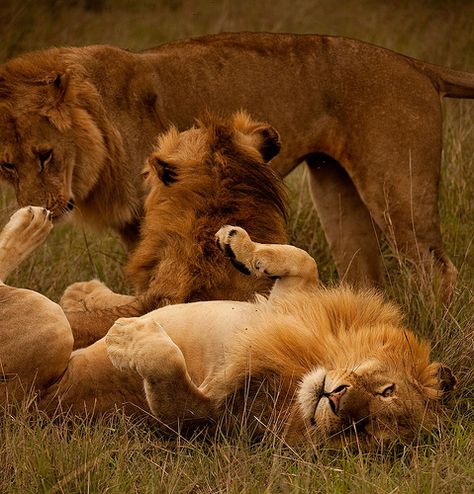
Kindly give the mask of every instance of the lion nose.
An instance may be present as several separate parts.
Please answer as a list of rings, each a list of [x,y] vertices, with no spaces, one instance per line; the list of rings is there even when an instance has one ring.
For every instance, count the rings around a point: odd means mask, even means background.
[[[340,401],[342,397],[347,391],[348,385],[341,385],[337,387],[334,390],[329,393],[325,394],[329,401],[332,411],[336,414],[338,413],[340,404]]]

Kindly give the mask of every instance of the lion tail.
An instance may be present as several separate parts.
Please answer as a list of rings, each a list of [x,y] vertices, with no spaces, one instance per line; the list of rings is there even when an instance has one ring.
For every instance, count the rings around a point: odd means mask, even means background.
[[[410,62],[421,72],[429,77],[442,97],[474,99],[474,72],[461,71],[409,58]]]

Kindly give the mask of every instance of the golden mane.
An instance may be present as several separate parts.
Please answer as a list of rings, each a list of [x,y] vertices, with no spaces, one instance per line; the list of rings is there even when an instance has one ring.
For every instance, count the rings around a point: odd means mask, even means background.
[[[327,289],[322,287],[312,291],[304,292],[298,291],[288,294],[283,298],[273,298],[269,301],[259,297],[254,318],[246,331],[239,334],[239,341],[223,370],[215,381],[214,395],[222,400],[232,391],[243,385],[248,378],[265,378],[270,375],[277,375],[293,388],[302,376],[318,367],[331,369],[356,367],[363,362],[375,358],[380,359],[391,368],[406,372],[422,382],[429,378],[426,368],[429,364],[430,345],[419,340],[411,331],[405,330],[399,309],[394,305],[383,300],[383,296],[372,290],[357,292],[345,287]]]
[[[123,140],[105,109],[97,86],[92,83],[82,62],[85,51],[78,49],[52,48],[45,51],[24,54],[0,66],[0,106],[3,122],[3,131],[11,135],[11,142],[21,142],[23,146],[31,145],[27,141],[24,128],[38,129],[38,119],[45,117],[58,133],[58,139],[54,141],[54,155],[59,160],[61,155],[74,155],[75,174],[70,171],[66,175],[75,176],[68,193],[73,195],[78,212],[76,218],[98,228],[108,225],[115,227],[131,222],[141,211],[142,197],[137,195],[126,160]],[[39,187],[33,202],[30,197],[34,193],[29,190],[22,191],[28,198],[16,197],[21,205],[43,201],[44,191]],[[49,191],[48,200],[44,199],[45,205],[54,210],[55,205],[63,199],[56,197],[59,193]],[[43,142],[38,139],[33,144],[47,149],[53,144],[42,136]],[[59,216],[63,207],[52,212]],[[69,160],[64,166],[72,166],[73,161]],[[69,132],[67,140],[61,137]],[[117,179],[112,181],[114,174]]]
[[[98,282],[74,285],[64,295],[61,302],[67,310],[73,333],[87,336],[80,340],[76,337],[76,344],[84,346],[104,335],[118,317],[138,316],[165,305],[202,300],[251,300],[255,293],[268,293],[273,283],[272,279],[251,277],[237,270],[226,259],[216,244],[215,234],[223,225],[231,224],[246,228],[256,241],[263,243],[280,243],[286,241],[286,193],[282,180],[270,166],[268,160],[279,152],[279,134],[270,125],[248,119],[242,123],[243,116],[242,112],[225,119],[206,115],[190,129],[180,132],[174,126],[158,138],[157,146],[147,160],[143,172],[149,190],[140,227],[140,240],[129,258],[126,271],[135,289],[135,296],[117,296]],[[85,311],[82,297],[87,290],[96,294],[89,299],[99,300],[98,291],[103,293],[101,300],[107,301],[104,307],[99,303]],[[234,119],[239,119],[239,129],[234,128]],[[110,302],[113,297],[118,303]]]
[[[142,298],[146,307],[153,308],[159,306],[156,294],[149,290],[150,282],[156,275],[158,268],[163,273],[169,263],[169,271],[176,273],[176,256],[170,251],[183,252],[180,259],[193,259],[193,277],[200,282],[195,291],[187,293],[185,301],[201,299],[206,290],[216,290],[216,279],[226,280],[233,271],[226,262],[215,262],[222,257],[214,241],[214,234],[222,225],[233,224],[245,227],[256,240],[262,243],[286,237],[283,226],[286,216],[286,193],[282,181],[264,160],[256,148],[241,142],[241,133],[234,128],[234,118],[226,120],[206,114],[195,126],[184,134],[171,127],[168,132],[158,137],[157,147],[145,166],[145,172],[150,191],[145,202],[145,216],[141,230],[142,239],[140,245],[132,255],[126,269],[138,292],[145,293]],[[238,113],[236,118],[242,121],[243,113]],[[169,250],[163,251],[163,245],[169,245]],[[235,297],[235,293],[226,296]],[[245,130],[240,122],[240,129]]]

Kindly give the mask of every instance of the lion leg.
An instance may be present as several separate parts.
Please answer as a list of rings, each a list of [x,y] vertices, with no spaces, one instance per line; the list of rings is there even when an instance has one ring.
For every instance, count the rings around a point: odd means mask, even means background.
[[[128,317],[137,316],[143,313],[140,302],[133,296],[118,294],[109,289],[106,285],[98,280],[74,283],[66,289],[60,301],[61,306],[65,312],[71,327],[74,337],[74,349],[83,348],[95,342],[104,336],[116,320],[121,317]]]
[[[59,302],[64,311],[68,312],[83,311],[91,311],[111,308],[117,306],[128,304],[134,301],[135,297],[116,293],[111,290],[103,283],[95,279],[85,282],[77,282],[67,287]]]
[[[21,400],[31,392],[37,392],[41,395],[51,383],[56,381],[66,370],[72,350],[73,339],[70,327],[66,318],[59,305],[40,294],[30,290],[14,288],[0,283],[0,404],[9,402],[13,400]]]
[[[104,309],[97,309],[89,311],[85,310],[66,312],[65,313],[71,327],[74,338],[74,349],[84,348],[94,343],[105,336],[117,319],[124,317],[131,317],[140,316],[145,312],[139,299],[134,298],[131,302],[127,304],[111,307]]]
[[[348,162],[348,172],[353,174],[354,183],[372,216],[386,235],[395,251],[403,261],[408,261],[410,266],[421,278],[425,278],[430,282],[439,279],[439,296],[448,301],[453,292],[458,271],[445,253],[441,236],[438,202],[438,187],[440,172],[441,150],[441,118],[438,95],[431,101],[427,100],[422,108],[418,110],[419,114],[401,126],[369,128],[369,132],[373,133],[374,144],[366,150],[360,160],[366,164],[363,176]],[[397,147],[388,156],[386,151],[396,136]],[[382,174],[380,159],[382,155],[384,158]],[[424,124],[418,125],[421,120]]]
[[[318,286],[319,282],[317,266],[313,258],[303,250],[290,245],[274,244],[261,244],[252,241],[246,231],[239,227],[226,225],[219,230],[216,235],[216,240],[219,247],[237,269],[245,274],[251,274],[258,277],[266,277],[277,280],[272,289],[271,295],[279,294],[290,289],[310,289]]]
[[[28,206],[17,210],[11,217],[9,221],[0,234],[0,282],[6,279],[7,276],[44,241],[51,230],[53,226],[51,219],[51,214],[47,209],[39,207]]]
[[[161,325],[152,318],[130,318],[117,320],[106,336],[105,340],[109,357],[115,367],[122,370],[131,370],[137,372],[143,379],[147,401],[154,415],[167,426],[173,428],[184,426],[190,426],[200,423],[214,420],[214,411],[212,401],[194,384],[188,372],[183,354],[179,348],[171,339]]]
[[[354,285],[381,285],[383,280],[383,270],[379,242],[380,230],[372,218],[367,208],[361,199],[352,181],[347,173],[338,162],[328,157],[321,163],[321,159],[315,155],[307,159],[309,171],[309,182],[312,199],[315,206],[334,259],[341,281]]]
[[[72,334],[65,315],[59,306],[41,294],[29,290],[10,287],[0,282],[0,404],[22,399],[32,392],[42,393],[50,383],[59,378],[65,370],[72,350]],[[38,246],[43,242],[52,228],[51,215],[49,211],[43,208],[30,206],[20,209],[14,213],[0,235],[0,279],[4,279]]]

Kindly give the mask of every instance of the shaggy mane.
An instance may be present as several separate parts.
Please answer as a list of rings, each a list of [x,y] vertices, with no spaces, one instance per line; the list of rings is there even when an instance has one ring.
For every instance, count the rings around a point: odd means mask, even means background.
[[[417,378],[421,378],[428,364],[429,344],[422,343],[409,331],[404,328],[398,307],[384,301],[380,294],[369,290],[356,293],[349,288],[327,289],[321,288],[311,292],[295,292],[280,299],[265,300],[260,297],[256,304],[255,320],[239,336],[239,342],[234,353],[229,356],[227,365],[216,379],[213,394],[219,399],[224,400],[228,394],[240,387],[250,378],[265,378],[276,374],[293,389],[303,375],[320,366],[329,369],[355,367],[363,361],[378,357],[394,369],[407,372]]]

